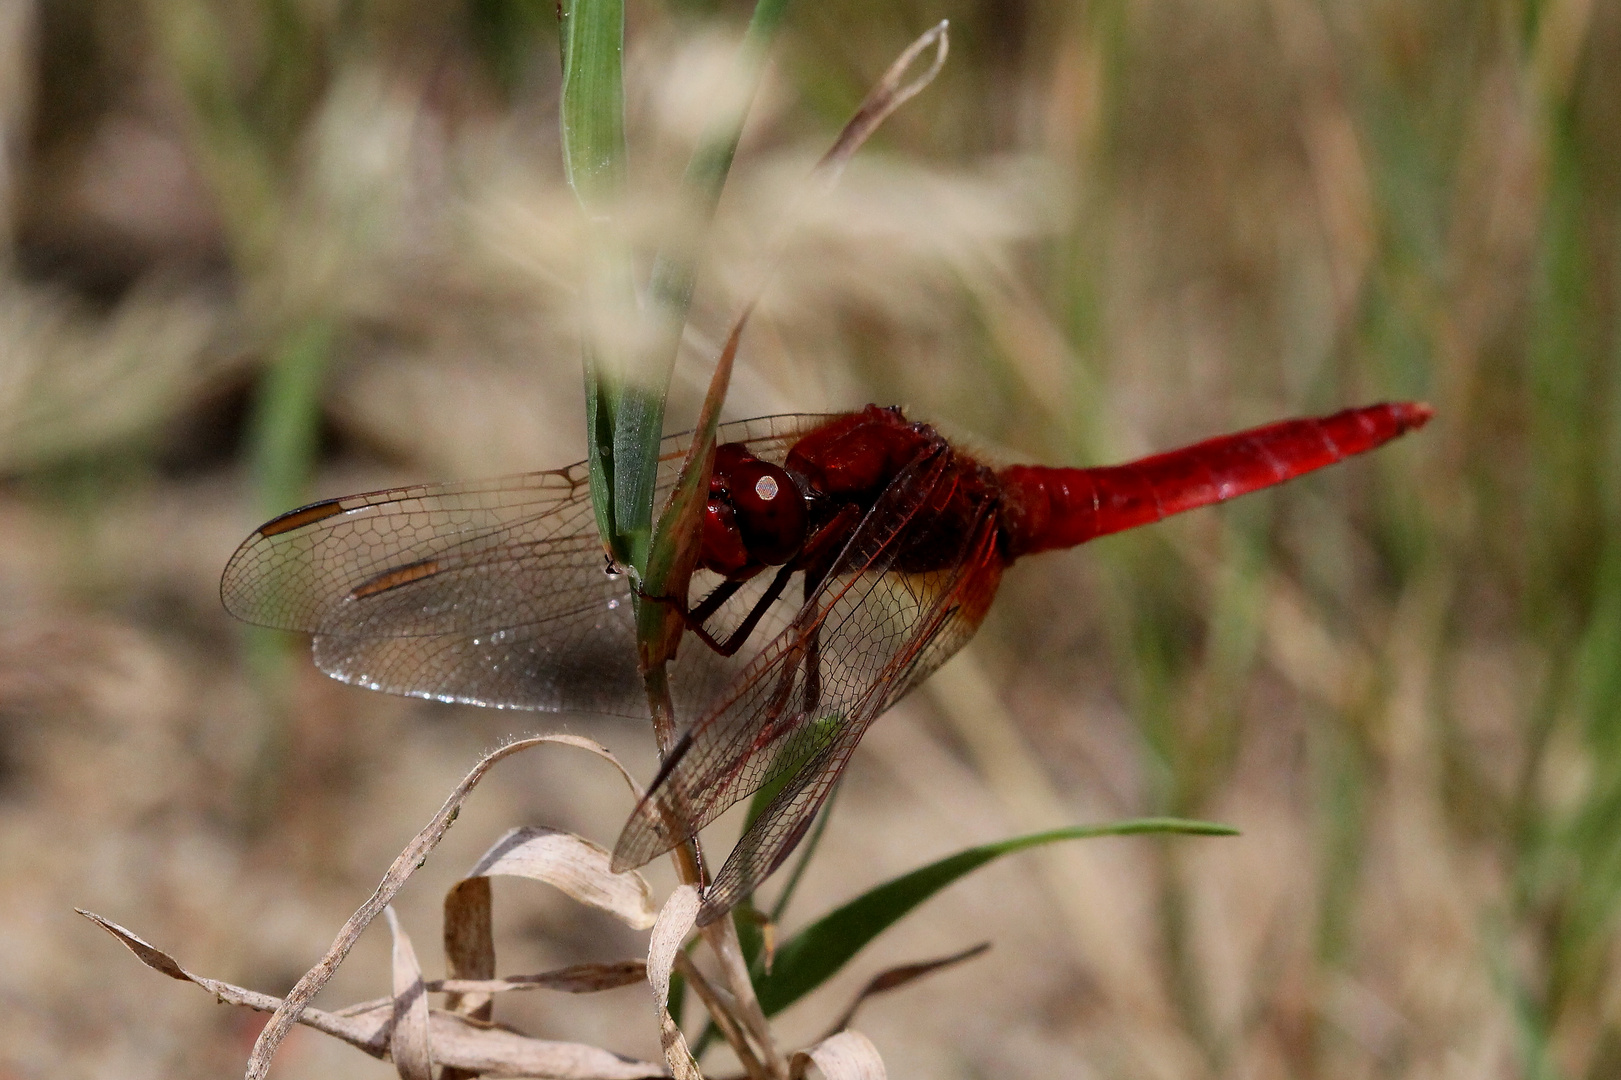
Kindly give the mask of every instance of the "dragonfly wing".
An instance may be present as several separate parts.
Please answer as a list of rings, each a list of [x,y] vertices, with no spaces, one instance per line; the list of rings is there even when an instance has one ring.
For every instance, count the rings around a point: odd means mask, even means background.
[[[984,520],[972,549],[977,553],[963,561],[954,581],[941,592],[908,648],[895,655],[846,723],[817,749],[741,837],[705,892],[699,923],[705,926],[732,908],[777,869],[799,843],[830,796],[854,750],[870,724],[936,670],[971,638],[982,620],[999,583],[1001,563],[995,550],[995,520]]]
[[[227,610],[254,624],[313,633],[317,665],[338,679],[390,692],[499,707],[645,713],[636,695],[631,589],[625,575],[611,573],[595,528],[585,464],[560,470],[463,483],[406,487],[320,502],[274,519],[247,538],[226,567],[220,591]],[[724,426],[720,438],[746,443],[757,453],[780,461],[799,434],[825,419],[784,415]],[[662,449],[658,490],[667,493],[678,472],[688,436],[672,436]]]
[[[432,572],[367,595],[351,594],[333,622],[346,630],[316,635],[312,652],[319,668],[342,681],[388,692],[497,707],[645,716],[637,675],[631,589],[627,575],[609,572],[588,506],[586,532],[503,549],[482,546],[462,557],[436,556]]]
[[[727,808],[778,777],[842,758],[828,756],[843,738],[858,740],[866,724],[950,654],[939,650],[943,641],[954,652],[979,624],[1001,571],[994,547],[994,508],[987,505],[978,520],[962,531],[956,552],[941,562],[950,569],[904,574],[891,565],[908,540],[936,523],[926,507],[946,502],[943,486],[959,480],[944,453],[915,464],[890,487],[856,529],[821,587],[799,610],[792,624],[764,646],[732,683],[726,694],[690,728],[667,760],[665,769],[623,830],[614,854],[616,866],[637,866],[699,830]],[[968,576],[978,581],[984,602],[945,613],[945,605]],[[941,635],[944,626],[961,622],[962,631]]]
[[[739,839],[727,859],[704,892],[698,923],[707,926],[753,892],[757,885],[778,868],[808,832],[817,815],[828,800],[867,726],[850,724],[839,729],[835,738],[817,752],[778,794]]]
[[[440,603],[410,615],[401,625],[380,618],[367,622],[363,600],[389,596],[391,588],[415,580],[445,585],[454,579],[434,576],[442,559],[465,569],[487,554],[509,560],[525,547],[582,534],[593,523],[584,467],[577,465],[561,470],[453,484],[412,486],[327,500],[279,516],[255,531],[231,557],[220,584],[223,604],[234,616],[259,626],[315,633],[364,633],[379,636],[418,636],[450,621],[467,622],[474,615],[464,599],[445,592]]]

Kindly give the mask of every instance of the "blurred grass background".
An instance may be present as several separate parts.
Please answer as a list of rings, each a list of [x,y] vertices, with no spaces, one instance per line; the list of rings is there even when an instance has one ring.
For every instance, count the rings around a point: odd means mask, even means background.
[[[1398,396],[1430,399],[1438,420],[1400,445],[1283,490],[1017,567],[976,644],[869,734],[796,907],[801,919],[932,856],[1019,830],[1151,812],[1211,817],[1245,830],[1231,841],[1108,840],[1010,860],[952,889],[786,1018],[789,1035],[812,1036],[878,968],[993,939],[988,957],[866,1007],[860,1019],[897,1077],[1612,1077],[1621,1072],[1621,86],[1621,5],[1609,0],[1022,0],[792,4],[713,232],[670,407],[672,427],[691,422],[711,358],[796,182],[892,56],[938,18],[952,19],[952,59],[937,84],[897,115],[790,243],[739,360],[733,416],[898,402],[990,453],[1100,464],[1275,418]],[[398,482],[557,466],[584,456],[575,299],[581,231],[558,161],[556,25],[546,0],[15,0],[0,6],[0,965],[0,1077],[214,1075],[239,1067],[259,1023],[148,973],[69,909],[84,905],[132,927],[201,973],[283,993],[482,748],[508,732],[568,725],[651,767],[648,733],[625,722],[519,716],[384,698],[327,682],[287,643],[250,638],[219,609],[216,577],[234,546],[260,519],[300,501]],[[692,0],[632,7],[626,61],[633,189],[650,237],[668,221],[668,194],[710,117],[748,8]],[[400,906],[432,973],[441,892],[507,825],[544,822],[611,842],[627,808],[611,776],[540,756],[502,765]],[[547,894],[496,888],[503,972],[634,954],[637,940]],[[503,1001],[501,1015],[535,1033],[657,1055],[645,993]],[[387,1067],[303,1031],[277,1065],[287,1077],[392,1075]],[[385,992],[387,945],[369,940],[322,1000],[333,1006]]]

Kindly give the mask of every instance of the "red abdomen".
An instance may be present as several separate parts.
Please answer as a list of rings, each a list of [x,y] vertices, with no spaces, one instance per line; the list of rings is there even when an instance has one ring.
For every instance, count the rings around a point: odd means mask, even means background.
[[[1290,420],[1221,437],[1123,465],[1100,468],[1060,468],[1020,465],[1001,470],[997,475],[1001,487],[1005,553],[1009,559],[1040,551],[1067,547],[1270,486],[1374,448],[1427,422],[1433,410],[1420,403],[1388,403],[1343,411],[1323,418]]]

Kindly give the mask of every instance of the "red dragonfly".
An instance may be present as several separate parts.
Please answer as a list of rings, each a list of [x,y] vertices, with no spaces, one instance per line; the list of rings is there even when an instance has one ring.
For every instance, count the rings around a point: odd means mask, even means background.
[[[1428,405],[1397,402],[1278,423],[1107,468],[988,467],[896,408],[871,407],[846,414],[772,416],[721,428],[696,571],[687,597],[672,598],[695,635],[673,663],[671,679],[679,716],[694,717],[625,827],[614,850],[615,868],[637,867],[695,834],[727,808],[774,781],[782,784],[705,891],[704,923],[726,912],[787,858],[821,808],[869,724],[960,649],[981,625],[1007,565],[1028,554],[1063,548],[1279,483],[1374,448],[1430,419]],[[229,561],[220,587],[226,608],[249,623],[312,633],[315,663],[336,679],[394,693],[505,708],[646,714],[635,666],[632,579],[603,555],[584,466],[475,482],[406,487],[319,502],[282,515],[253,532]],[[677,435],[664,443],[658,490],[670,491],[687,441]]]

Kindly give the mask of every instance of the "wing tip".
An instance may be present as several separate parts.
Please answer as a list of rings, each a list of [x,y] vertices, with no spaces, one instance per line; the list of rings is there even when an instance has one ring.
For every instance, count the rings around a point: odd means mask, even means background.
[[[638,868],[665,852],[674,848],[679,841],[669,837],[661,822],[654,820],[656,815],[647,812],[648,798],[644,798],[643,803],[636,808],[620,833],[611,855],[610,868],[612,872],[619,873]]]
[[[219,587],[219,594],[222,605],[229,614],[245,623],[270,629],[287,630],[308,629],[274,617],[265,611],[265,589],[246,572],[251,560],[251,554],[260,543],[343,513],[342,499],[328,499],[309,504],[277,516],[253,531],[235,550],[223,570]]]
[[[271,629],[288,629],[269,619],[261,609],[264,598],[251,580],[240,577],[238,571],[243,562],[245,553],[260,534],[257,530],[238,549],[227,563],[219,582],[219,596],[221,604],[228,614],[240,621],[250,625]]]
[[[700,898],[700,907],[695,923],[700,929],[707,927],[727,915],[737,903],[736,898],[717,897],[711,896],[711,890],[705,889]]]

